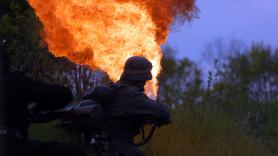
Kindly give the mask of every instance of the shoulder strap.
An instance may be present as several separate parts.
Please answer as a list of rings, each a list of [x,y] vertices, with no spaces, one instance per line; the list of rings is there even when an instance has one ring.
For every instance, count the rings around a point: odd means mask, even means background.
[[[147,136],[146,138],[145,133],[144,127],[141,127],[140,129],[142,138],[141,142],[137,143],[134,143],[135,146],[141,146],[147,144],[152,137],[156,129],[156,127],[157,126],[153,125],[150,131]]]

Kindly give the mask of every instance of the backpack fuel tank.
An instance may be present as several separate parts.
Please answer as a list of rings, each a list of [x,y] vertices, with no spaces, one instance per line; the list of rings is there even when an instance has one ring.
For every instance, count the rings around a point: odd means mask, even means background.
[[[66,116],[66,117],[62,119],[62,127],[63,127],[69,130],[69,129],[77,131],[86,132],[96,132],[96,133],[101,130],[102,126],[102,125],[105,121],[106,113],[107,109],[112,102],[114,95],[113,90],[106,86],[102,85],[97,87],[92,91],[92,92],[84,97],[80,102],[74,103],[69,105],[64,108],[64,111],[72,115]]]

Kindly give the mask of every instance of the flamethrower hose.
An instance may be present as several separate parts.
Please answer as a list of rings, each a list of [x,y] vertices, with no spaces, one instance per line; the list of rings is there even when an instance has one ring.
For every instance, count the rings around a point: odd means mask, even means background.
[[[142,139],[142,141],[138,143],[134,143],[135,146],[141,146],[147,144],[152,137],[156,129],[156,127],[157,126],[153,125],[148,135],[147,134],[147,139],[145,136],[145,132],[143,127],[140,128]]]
[[[60,118],[64,118],[68,117],[73,118],[78,116],[78,114],[77,114],[73,111],[69,111],[57,110],[59,111],[45,112],[32,112],[30,115],[29,121],[32,123],[42,123],[52,121]]]

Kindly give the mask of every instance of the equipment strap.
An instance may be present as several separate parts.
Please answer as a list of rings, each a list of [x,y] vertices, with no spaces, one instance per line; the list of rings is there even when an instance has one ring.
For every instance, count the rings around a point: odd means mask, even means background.
[[[155,131],[156,127],[157,126],[153,125],[148,135],[147,134],[147,139],[145,136],[145,132],[143,127],[140,128],[142,139],[143,140],[139,143],[134,143],[134,145],[139,146],[141,146],[147,144],[153,135]]]

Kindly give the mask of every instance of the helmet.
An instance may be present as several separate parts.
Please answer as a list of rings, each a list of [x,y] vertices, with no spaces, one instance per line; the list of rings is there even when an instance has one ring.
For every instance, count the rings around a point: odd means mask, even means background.
[[[122,72],[121,79],[136,81],[140,81],[151,80],[152,78],[151,69],[152,71],[152,66],[151,62],[147,59],[143,57],[139,56],[133,56],[128,59],[125,64],[123,74]]]

